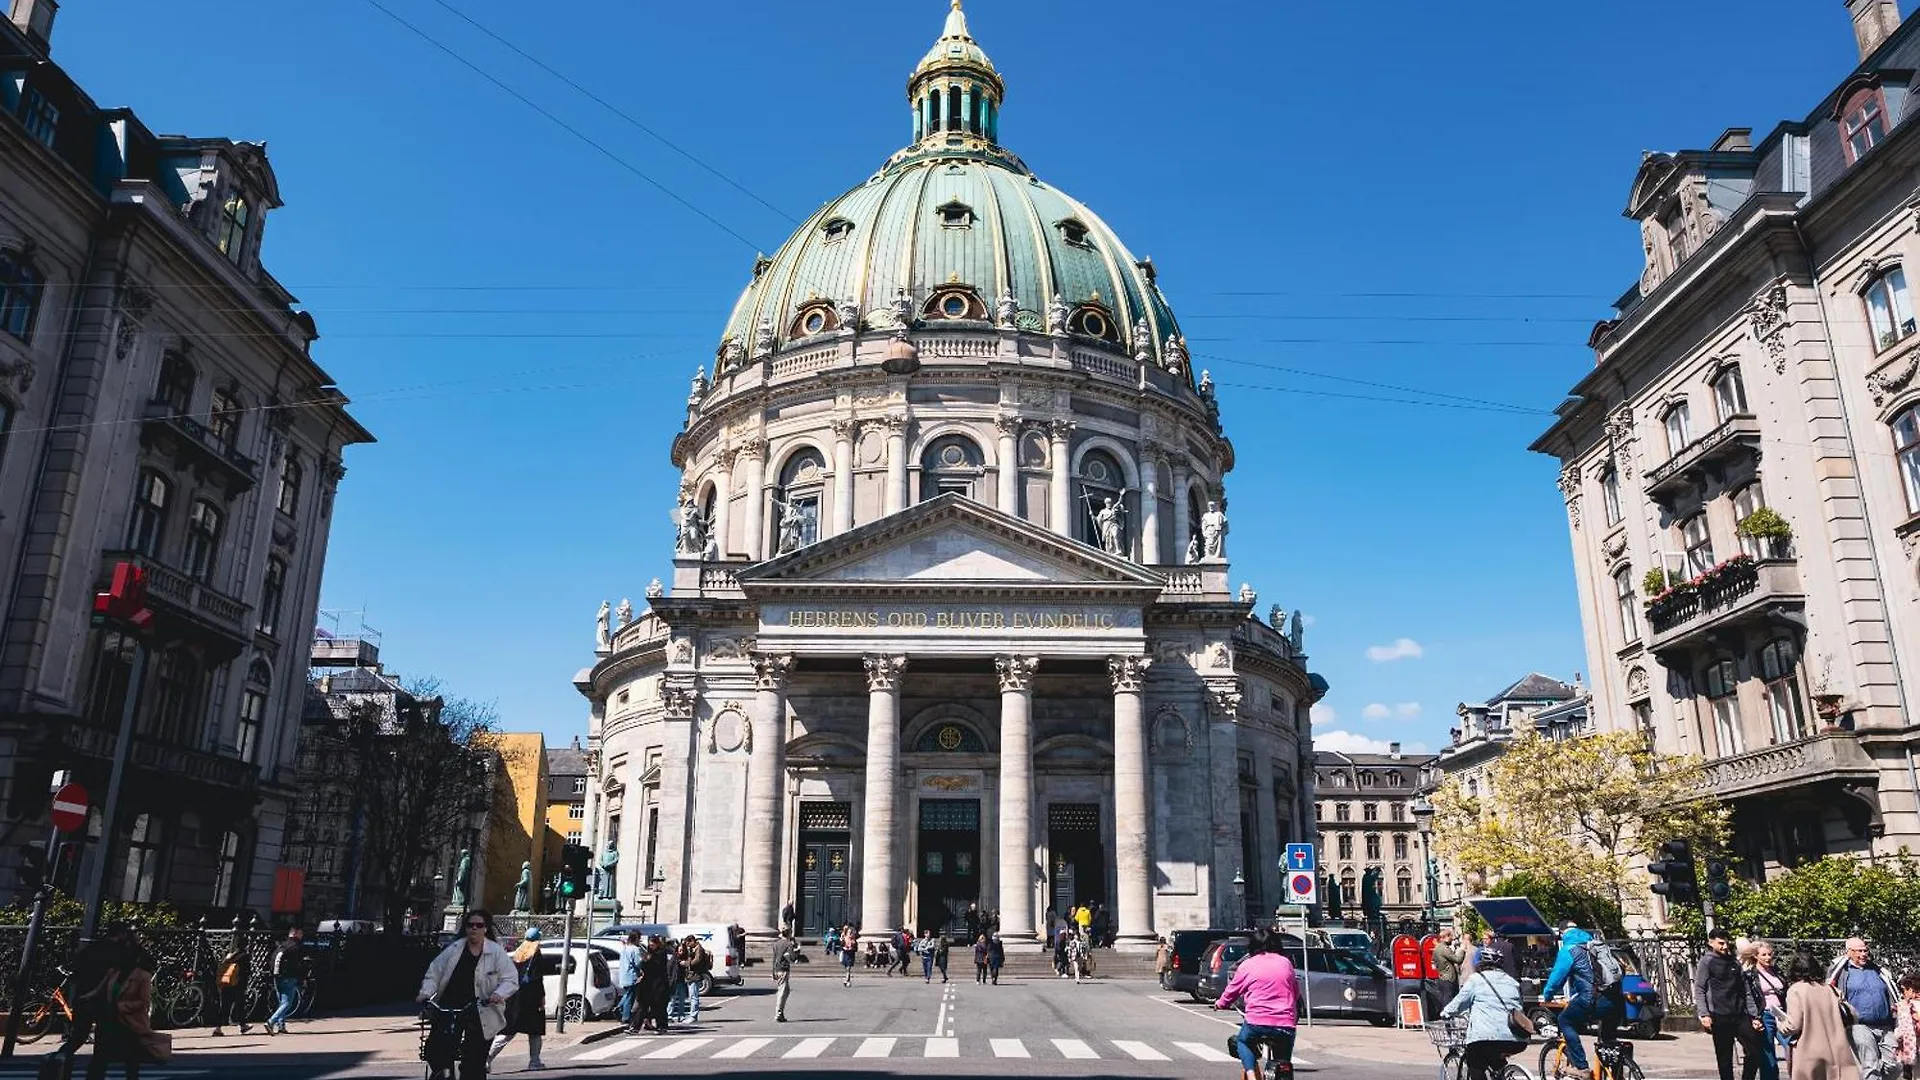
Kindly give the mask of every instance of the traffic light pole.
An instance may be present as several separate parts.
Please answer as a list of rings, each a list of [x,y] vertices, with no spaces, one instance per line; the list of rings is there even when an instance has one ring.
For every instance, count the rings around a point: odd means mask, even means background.
[[[107,866],[117,834],[117,814],[132,743],[134,724],[147,661],[147,647],[138,637],[133,637],[134,653],[123,705],[111,772],[103,810],[101,843],[88,870],[81,897],[83,913],[80,941],[83,946],[95,937],[99,924]]]
[[[573,922],[570,901],[563,917],[563,935],[561,967],[561,1000],[556,1015],[556,1033],[564,1034],[566,1030],[566,1002],[568,983],[566,976],[569,965],[573,963],[572,945],[573,931]],[[591,964],[583,963],[580,967],[587,968]]]

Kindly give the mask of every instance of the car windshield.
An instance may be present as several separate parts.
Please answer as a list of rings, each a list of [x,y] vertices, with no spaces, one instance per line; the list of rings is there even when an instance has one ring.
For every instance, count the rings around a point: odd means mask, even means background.
[[[1317,949],[1309,951],[1309,970],[1318,973],[1358,976],[1373,976],[1378,973],[1364,961],[1344,951],[1337,949]]]

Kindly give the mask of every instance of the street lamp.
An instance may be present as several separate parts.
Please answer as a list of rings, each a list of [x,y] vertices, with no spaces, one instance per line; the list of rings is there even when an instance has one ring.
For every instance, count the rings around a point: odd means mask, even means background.
[[[1435,808],[1424,794],[1417,794],[1410,804],[1409,811],[1414,820],[1421,839],[1426,871],[1426,907],[1423,922],[1438,925],[1438,868],[1432,847],[1433,823]]]
[[[1237,867],[1231,883],[1236,896],[1236,906],[1238,910],[1238,919],[1251,923],[1247,916],[1243,895],[1246,882],[1243,872],[1243,868]]]

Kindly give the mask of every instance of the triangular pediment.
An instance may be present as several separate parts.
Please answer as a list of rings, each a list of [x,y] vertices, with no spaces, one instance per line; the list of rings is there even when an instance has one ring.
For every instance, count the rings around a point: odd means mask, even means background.
[[[1011,588],[1080,585],[1157,592],[1165,583],[1155,572],[954,494],[947,494],[810,546],[739,571],[736,578],[747,593],[784,586],[981,586]]]

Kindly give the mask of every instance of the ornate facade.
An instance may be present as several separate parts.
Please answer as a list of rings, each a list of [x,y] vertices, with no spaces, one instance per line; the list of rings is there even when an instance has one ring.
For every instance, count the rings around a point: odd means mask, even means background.
[[[1033,933],[1047,911],[1090,900],[1109,904],[1123,936],[1222,923],[1278,899],[1280,845],[1307,832],[1311,764],[1307,712],[1326,686],[1307,672],[1299,631],[1255,618],[1253,589],[1229,587],[1224,477],[1234,463],[1205,374],[1197,379],[1151,262],[1135,259],[1094,213],[1038,179],[998,142],[1004,80],[971,35],[956,0],[942,36],[909,79],[914,139],[876,174],[814,214],[772,258],[759,260],[707,369],[696,374],[671,460],[683,474],[673,581],[650,587],[644,612],[603,610],[597,661],[577,679],[592,708],[592,843],[618,849],[616,893],[624,908],[670,919],[734,921],[765,933],[790,899],[809,933],[839,922],[942,927],[969,903],[999,910],[1007,934]]]

